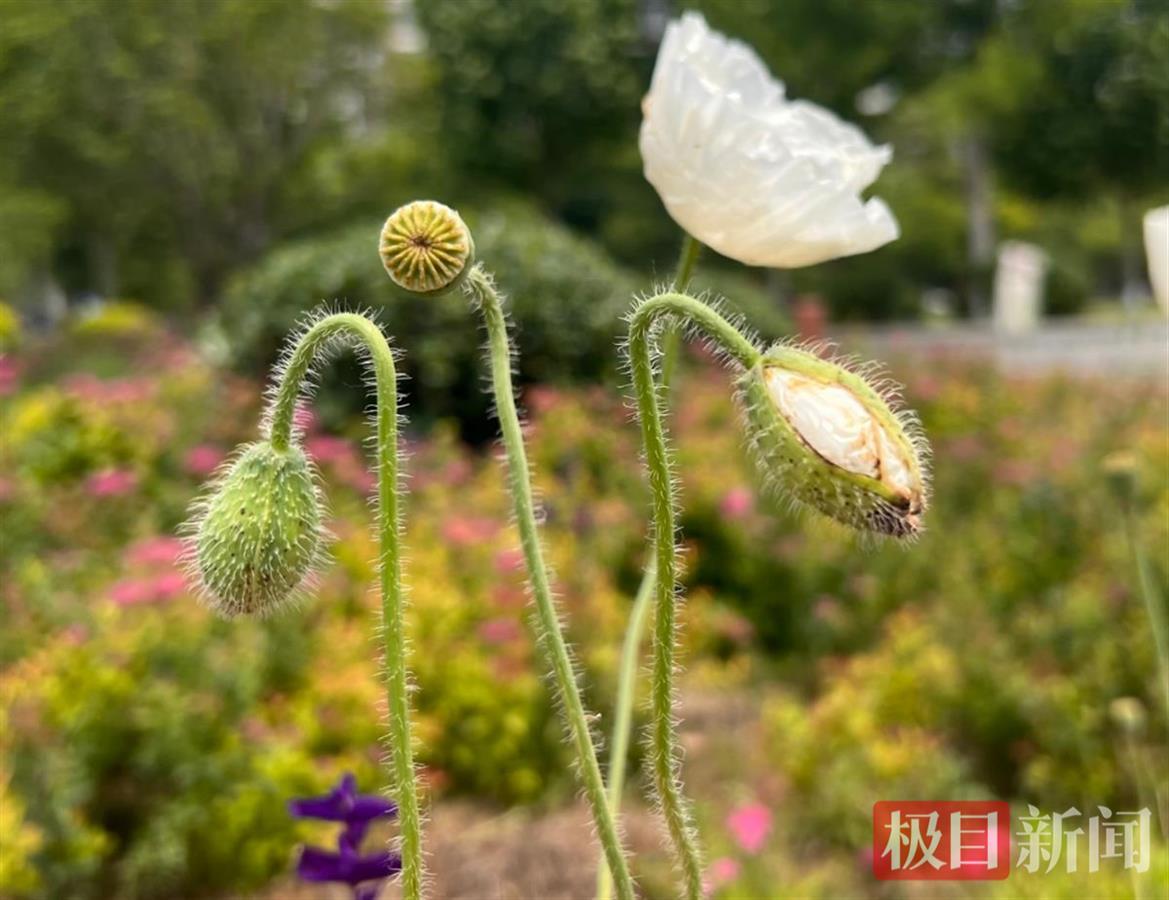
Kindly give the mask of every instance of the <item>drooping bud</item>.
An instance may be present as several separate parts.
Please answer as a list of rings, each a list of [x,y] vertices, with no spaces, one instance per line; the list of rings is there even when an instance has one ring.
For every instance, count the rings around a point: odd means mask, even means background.
[[[394,283],[406,290],[426,295],[444,293],[458,286],[464,279],[474,263],[474,245],[469,229],[455,210],[435,201],[415,201],[397,209],[387,220],[380,234],[379,251],[384,267]]]
[[[883,396],[859,373],[802,349],[781,345],[770,350],[739,382],[747,424],[756,459],[767,482],[791,498],[849,526],[896,537],[917,535],[928,500],[924,458],[927,447],[911,416],[895,412]]]
[[[321,506],[312,471],[304,452],[294,444],[281,451],[263,440],[245,447],[215,488],[192,525],[191,561],[209,604],[223,616],[270,613],[295,593],[312,571],[322,544]]]

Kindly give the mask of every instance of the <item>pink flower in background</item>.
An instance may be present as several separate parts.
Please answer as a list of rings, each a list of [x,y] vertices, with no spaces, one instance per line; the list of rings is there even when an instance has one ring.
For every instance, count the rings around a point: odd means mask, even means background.
[[[125,607],[167,601],[186,593],[186,584],[184,576],[179,571],[170,571],[146,578],[125,579],[114,584],[109,591],[109,596],[117,606]]]
[[[517,639],[521,636],[521,630],[518,624],[514,619],[502,618],[496,618],[481,623],[478,629],[478,634],[483,641],[490,644],[505,644]]]
[[[446,541],[459,546],[473,545],[487,541],[499,530],[499,523],[487,517],[467,516],[458,515],[449,517],[442,525],[442,536]]]
[[[295,428],[302,433],[308,433],[314,431],[319,424],[315,413],[308,407],[301,405],[295,409],[293,416],[293,423]]]
[[[457,485],[466,481],[472,473],[472,467],[469,461],[462,457],[453,460],[445,466],[440,479],[451,485]]]
[[[138,476],[132,471],[124,469],[107,469],[89,476],[85,484],[85,489],[92,496],[102,498],[119,496],[132,492],[138,485]]]
[[[524,403],[533,414],[541,414],[555,407],[562,398],[562,392],[554,386],[544,385],[532,385],[524,391]]]
[[[754,507],[754,497],[751,491],[744,487],[736,487],[728,491],[722,498],[719,505],[720,512],[726,518],[732,520],[739,520],[750,514]]]
[[[155,384],[146,378],[125,378],[103,379],[91,373],[78,373],[63,380],[64,388],[77,397],[94,403],[127,404],[139,404],[152,398],[156,388]]]
[[[333,466],[334,472],[340,481],[362,494],[370,494],[377,485],[377,477],[361,460],[355,456],[348,460],[339,462]]]
[[[497,585],[492,591],[492,600],[495,606],[502,610],[522,609],[527,604],[527,597],[524,591],[520,588],[504,585]]]
[[[712,861],[709,866],[704,883],[705,892],[709,894],[737,879],[741,872],[741,865],[736,859],[729,857],[719,857]]]
[[[524,558],[522,550],[518,548],[507,548],[499,550],[495,555],[494,563],[497,573],[502,574],[517,571],[524,565]]]
[[[16,391],[21,373],[21,368],[14,358],[5,354],[0,354],[0,396],[8,395]]]
[[[742,616],[732,612],[727,611],[718,615],[712,623],[715,631],[724,638],[732,643],[742,646],[749,644],[755,633],[754,627],[749,620]]]
[[[186,593],[186,579],[180,571],[168,571],[157,576],[150,582],[151,592],[151,599],[158,602],[170,600]]]
[[[127,561],[133,565],[140,566],[160,566],[171,567],[176,565],[183,548],[182,542],[177,538],[169,536],[155,536],[138,542],[129,548],[127,552]]]
[[[206,444],[200,444],[189,449],[184,457],[184,468],[187,473],[197,477],[205,477],[215,471],[225,457],[224,451],[217,446]]]
[[[762,804],[749,804],[737,808],[730,813],[726,820],[726,826],[741,849],[750,854],[756,854],[761,851],[771,830],[772,818],[770,810]]]
[[[334,464],[354,459],[356,454],[352,443],[346,439],[331,435],[314,435],[306,440],[305,445],[308,454],[319,464]]]
[[[14,496],[16,489],[14,480],[0,477],[0,502],[5,502]]]
[[[110,588],[109,595],[113,602],[119,606],[132,606],[148,602],[152,599],[153,593],[151,581],[143,579],[128,579],[116,583]]]

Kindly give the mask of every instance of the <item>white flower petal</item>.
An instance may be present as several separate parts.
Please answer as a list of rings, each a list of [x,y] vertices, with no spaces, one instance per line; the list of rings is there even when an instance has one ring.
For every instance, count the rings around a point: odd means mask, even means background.
[[[872,250],[898,237],[894,215],[882,201],[860,197],[892,157],[888,146],[873,146],[859,129],[809,101],[786,101],[783,84],[773,78],[751,47],[710,30],[699,13],[687,13],[668,27],[659,52],[650,91],[643,104],[644,117],[639,140],[646,175],[674,219],[691,234],[720,253],[751,265],[795,267]]]

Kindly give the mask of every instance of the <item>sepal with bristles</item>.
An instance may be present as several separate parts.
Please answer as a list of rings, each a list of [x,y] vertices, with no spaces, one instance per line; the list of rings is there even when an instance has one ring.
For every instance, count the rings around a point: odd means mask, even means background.
[[[208,605],[225,617],[269,614],[292,598],[316,569],[323,543],[321,503],[312,467],[301,448],[293,444],[279,451],[267,440],[245,446],[197,509],[189,528],[189,563]]]
[[[779,345],[772,348],[737,381],[749,439],[758,467],[767,485],[801,505],[811,507],[841,523],[860,530],[902,538],[917,535],[929,499],[925,458],[928,451],[911,414],[896,411],[863,372],[800,347]]]

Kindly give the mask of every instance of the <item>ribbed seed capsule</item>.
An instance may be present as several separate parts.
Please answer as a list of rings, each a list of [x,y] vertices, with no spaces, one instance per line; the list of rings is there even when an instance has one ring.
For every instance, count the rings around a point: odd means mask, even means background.
[[[474,263],[474,246],[469,229],[455,210],[435,201],[416,201],[399,208],[387,220],[380,235],[379,250],[383,264],[390,277],[398,286],[415,293],[434,294],[446,292],[460,284]]]
[[[918,533],[928,498],[923,458],[926,447],[910,416],[895,413],[883,397],[860,374],[805,350],[781,346],[771,349],[756,366],[742,376],[740,386],[752,446],[764,477],[776,490],[849,526],[897,537],[909,537]]]
[[[264,440],[246,447],[215,489],[195,529],[194,562],[209,603],[221,615],[266,614],[288,599],[309,575],[318,556],[321,540],[321,509],[311,469],[303,451],[294,445],[280,452]]]

